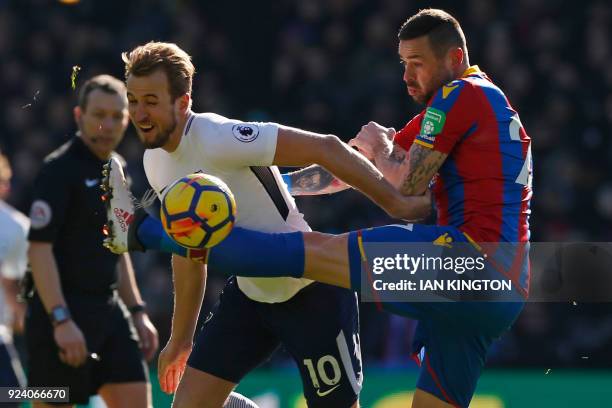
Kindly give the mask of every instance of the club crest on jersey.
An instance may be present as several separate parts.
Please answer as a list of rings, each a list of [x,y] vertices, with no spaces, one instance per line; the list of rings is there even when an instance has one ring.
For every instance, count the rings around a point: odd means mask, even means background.
[[[433,143],[436,135],[442,132],[446,117],[444,112],[436,108],[428,107],[423,118],[419,137]]]
[[[258,137],[259,133],[259,129],[257,125],[251,124],[241,123],[243,124],[237,124],[232,127],[232,132],[234,137],[238,140],[242,142],[247,143],[254,141]]]
[[[52,211],[50,205],[46,201],[42,200],[36,200],[31,204],[30,215],[31,227],[34,229],[40,229],[46,227],[50,222],[52,218]]]
[[[446,99],[455,89],[459,87],[460,83],[458,79],[447,84],[442,87],[442,99]]]

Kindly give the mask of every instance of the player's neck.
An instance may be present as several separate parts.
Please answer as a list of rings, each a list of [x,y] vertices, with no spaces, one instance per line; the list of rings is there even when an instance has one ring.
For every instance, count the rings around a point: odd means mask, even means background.
[[[179,146],[187,124],[189,118],[192,114],[191,110],[187,110],[177,121],[177,124],[174,130],[170,135],[168,142],[161,148],[169,153],[174,152]]]
[[[464,74],[470,67],[469,61],[467,59],[463,61],[463,63],[458,66],[456,73],[456,77],[459,78],[463,77]]]

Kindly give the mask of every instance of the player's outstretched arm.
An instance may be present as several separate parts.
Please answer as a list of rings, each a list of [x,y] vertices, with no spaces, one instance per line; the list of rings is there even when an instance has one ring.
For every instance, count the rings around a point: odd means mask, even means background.
[[[387,128],[375,122],[372,121],[362,127],[355,137],[348,142],[349,145],[356,148],[365,156],[375,164],[389,182],[399,189],[403,178],[407,173],[407,161],[408,153],[400,146],[393,143],[396,133],[395,129],[391,128]]]
[[[399,190],[402,184],[402,182],[408,173],[409,169],[408,164],[408,152],[398,145],[393,145],[391,148],[391,153],[387,154],[387,150],[379,150],[372,154],[372,160],[377,168],[385,177],[385,178]],[[349,144],[354,145],[354,139],[349,142]]]
[[[432,179],[446,159],[447,155],[445,154],[417,144],[413,144],[408,152],[400,146],[395,144],[389,157],[380,152],[375,155],[374,161],[377,167],[384,175],[387,180],[399,189],[402,194],[407,195],[422,194],[427,188]]]
[[[316,163],[324,167],[341,180],[359,190],[366,195],[393,217],[404,219],[421,219],[426,217],[430,210],[430,199],[426,196],[402,196],[365,157],[341,141],[338,137],[331,135],[323,135],[292,128],[280,126],[278,134],[276,150],[273,163],[280,166],[304,166]]]
[[[158,365],[158,377],[162,391],[170,393],[175,391],[185,370],[187,359],[191,351],[193,339],[205,289],[206,275],[205,266],[183,257],[174,255],[172,259],[173,278],[175,291],[171,335],[159,358]]]
[[[199,314],[205,290],[206,278],[206,269],[200,264],[181,256],[175,255],[172,258],[173,281],[175,292],[173,320],[172,319],[171,340],[182,342],[192,342],[195,332],[197,319]]]
[[[368,157],[374,161],[376,166],[390,183],[400,190],[402,194],[407,195],[422,194],[427,188],[429,183],[446,159],[448,155],[418,143],[413,143],[409,151],[392,142],[395,132],[392,128],[386,128],[375,122],[370,122],[363,126],[355,138],[349,141],[349,145],[355,146]]]
[[[295,196],[332,194],[338,192],[348,189],[350,186],[338,179],[332,174],[324,168],[318,165],[313,165],[302,169],[288,173],[283,174],[283,179],[288,186],[291,194]]]
[[[383,151],[379,151],[375,154],[373,159],[376,166],[383,174],[387,180],[397,188],[400,189],[403,180],[409,172],[408,152],[398,145],[394,145],[389,156]]]

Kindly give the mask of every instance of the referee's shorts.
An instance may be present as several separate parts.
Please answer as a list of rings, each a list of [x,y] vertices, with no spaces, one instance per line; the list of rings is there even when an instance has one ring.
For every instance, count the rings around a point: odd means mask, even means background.
[[[59,351],[54,339],[53,327],[39,298],[35,296],[29,303],[26,318],[26,344],[28,355],[28,387],[69,387],[70,404],[86,404],[90,396],[95,394],[102,385],[110,383],[148,382],[148,370],[138,343],[138,337],[127,312],[118,302],[117,297],[97,297],[89,295],[67,295],[66,300],[74,321],[83,333],[89,353],[95,353],[100,357],[100,361],[95,361],[89,358],[84,365],[76,368],[64,364],[59,358]]]

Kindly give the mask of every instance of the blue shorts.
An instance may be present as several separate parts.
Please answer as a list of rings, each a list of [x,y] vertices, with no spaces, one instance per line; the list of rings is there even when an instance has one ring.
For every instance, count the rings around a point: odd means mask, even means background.
[[[417,387],[455,406],[467,407],[473,395],[486,358],[487,352],[494,340],[507,331],[522,309],[523,302],[462,302],[390,302],[382,303],[382,308],[389,312],[419,320],[413,342],[413,356],[421,368],[418,380]],[[390,225],[349,233],[349,256],[352,270],[356,270],[355,265],[361,263],[358,240],[360,234],[363,243],[433,242],[443,236],[450,238],[455,242],[468,242],[466,236],[455,227],[411,224],[407,225]]]
[[[304,288],[288,301],[280,303],[262,303],[249,299],[239,288],[235,278],[230,278],[224,289],[216,306],[206,319],[201,331],[198,335],[188,363],[191,367],[237,384],[250,371],[267,360],[278,346],[282,345],[294,359],[300,371],[305,397],[309,407],[348,408],[357,400],[362,384],[362,368],[358,336],[359,330],[358,303],[355,292],[348,290],[315,282]]]

